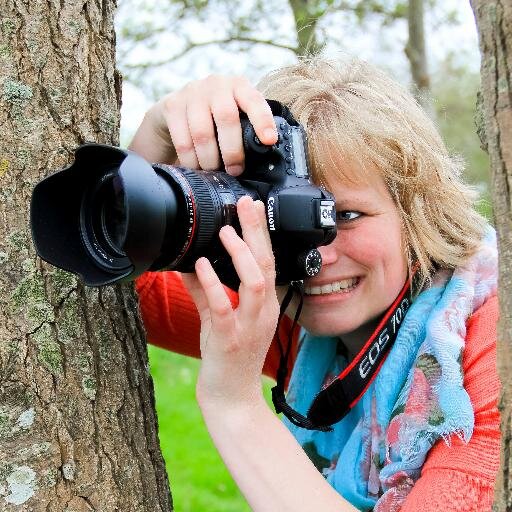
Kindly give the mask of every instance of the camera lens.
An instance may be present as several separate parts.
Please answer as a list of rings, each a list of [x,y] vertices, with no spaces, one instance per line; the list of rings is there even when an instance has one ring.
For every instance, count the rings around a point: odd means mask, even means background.
[[[74,162],[68,167],[46,177],[37,184],[32,194],[30,216],[32,235],[38,256],[51,264],[79,275],[87,286],[101,286],[134,279],[145,271],[174,270],[185,272],[193,271],[195,263],[200,256],[208,257],[222,282],[235,289],[240,283],[230,257],[219,240],[218,233],[222,226],[230,224],[240,233],[236,204],[241,196],[248,195],[254,199],[267,198],[273,189],[280,198],[279,214],[280,230],[287,236],[283,243],[278,244],[272,239],[277,261],[286,262],[278,268],[279,285],[303,277],[305,271],[315,269],[319,263],[313,254],[299,269],[296,264],[297,254],[331,241],[336,233],[335,227],[324,223],[319,226],[312,224],[311,200],[333,199],[329,193],[313,186],[302,179],[299,186],[298,177],[277,173],[270,181],[268,159],[257,160],[251,152],[252,166],[248,179],[237,179],[222,171],[198,171],[161,164],[151,164],[133,152],[110,146],[90,143],[76,149]]]
[[[100,216],[101,228],[104,239],[111,248],[113,250],[120,254],[125,254],[123,249],[126,238],[127,228],[127,218],[125,200],[125,196],[120,178],[115,175],[105,182],[100,193]]]

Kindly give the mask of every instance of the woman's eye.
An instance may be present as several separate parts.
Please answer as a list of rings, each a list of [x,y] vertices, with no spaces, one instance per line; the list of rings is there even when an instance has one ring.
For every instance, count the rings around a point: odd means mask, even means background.
[[[354,220],[362,216],[362,212],[352,211],[337,211],[336,214],[337,221],[345,222],[349,222]]]

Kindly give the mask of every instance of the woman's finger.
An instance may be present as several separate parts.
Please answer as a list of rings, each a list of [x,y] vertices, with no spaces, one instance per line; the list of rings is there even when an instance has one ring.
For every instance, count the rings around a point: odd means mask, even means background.
[[[220,157],[216,139],[212,115],[208,98],[200,84],[194,82],[188,85],[187,120],[195,151],[199,164],[199,168],[206,170],[215,170],[220,168]]]
[[[216,94],[212,99],[211,109],[217,130],[217,137],[222,159],[228,173],[234,176],[237,176],[242,173],[244,164],[244,153],[240,117],[238,107],[233,97],[233,93],[230,87],[224,95]]]
[[[237,206],[238,216],[240,220],[244,240],[250,249],[261,272],[265,283],[265,298],[263,307],[265,308],[265,321],[269,321],[272,317],[272,311],[277,314],[279,309],[277,298],[275,283],[276,274],[274,257],[269,233],[267,227],[267,222],[264,204],[260,200],[254,201],[248,197],[244,197],[239,200]],[[275,318],[277,322],[277,315]]]
[[[187,118],[186,102],[182,94],[176,93],[171,93],[165,99],[163,105],[163,115],[167,124],[173,145],[180,165],[186,167],[193,169],[197,169],[199,165],[189,128]]]
[[[235,327],[234,314],[232,306],[228,296],[219,278],[207,258],[201,257],[196,262],[195,267],[197,278],[202,288],[210,314],[212,329],[219,334],[224,335],[226,340],[231,339]]]
[[[243,238],[251,251],[261,271],[265,281],[267,289],[272,289],[275,285],[275,279],[276,275],[275,266],[275,262],[270,237],[268,230],[264,205],[260,200],[254,201],[248,197],[242,197],[237,204],[237,210],[242,230]]]
[[[240,279],[239,294],[239,304],[237,309],[242,317],[255,318],[260,312],[265,300],[266,286],[265,280],[251,251],[245,242],[239,237],[231,226],[225,226],[218,232],[222,242],[228,253],[231,257],[236,271]]]
[[[197,308],[200,318],[201,322],[203,322],[209,318],[209,314],[208,301],[205,294],[201,284],[196,274],[194,273],[180,273],[182,281],[190,295]]]
[[[273,144],[277,142],[277,132],[275,123],[272,112],[263,95],[244,77],[240,77],[235,80],[233,91],[234,97],[241,110],[245,112],[254,128],[257,135],[261,142],[268,145]]]

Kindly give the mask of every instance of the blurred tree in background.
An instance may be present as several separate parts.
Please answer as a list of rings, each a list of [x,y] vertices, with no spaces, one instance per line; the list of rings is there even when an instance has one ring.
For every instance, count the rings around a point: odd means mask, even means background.
[[[405,53],[410,62],[413,79],[419,90],[428,92],[429,80],[426,59],[424,28],[424,0],[290,0],[282,2],[278,5],[256,0],[237,5],[229,0],[123,0],[119,8],[139,13],[136,19],[127,16],[120,24],[121,47],[120,58],[128,79],[140,84],[146,70],[159,68],[186,58],[193,59],[192,53],[197,49],[214,45],[236,52],[247,50],[256,45],[277,48],[297,57],[314,55],[324,51],[329,44],[343,48],[350,34],[332,30],[341,15],[350,21],[351,25],[364,30],[367,21],[377,22],[377,28],[390,26],[399,21],[407,20],[409,36],[405,43]],[[172,33],[176,41],[175,51],[157,52],[158,58],[154,54],[148,59],[132,59],[132,54],[142,44],[154,50],[161,41],[161,37]],[[454,14],[448,10],[444,22],[454,21]],[[429,5],[434,6],[437,0],[429,0]],[[359,37],[366,35],[360,30]]]
[[[446,32],[446,27],[456,27],[460,20],[460,3],[435,0],[290,0],[272,4],[261,0],[252,0],[241,3],[224,0],[119,0],[117,23],[119,66],[127,83],[142,92],[146,101],[154,101],[169,91],[176,90],[190,80],[214,73],[244,74],[254,82],[271,69],[294,62],[300,56],[321,52],[334,57],[339,51],[361,56],[384,68],[403,83],[408,83],[421,104],[438,123],[450,150],[461,154],[467,162],[469,180],[480,188],[484,201],[483,212],[491,212],[488,200],[488,158],[480,148],[475,132],[473,119],[479,82],[477,46],[468,54],[463,46],[455,45],[456,51],[439,55],[439,46],[445,45],[436,34]],[[437,48],[435,59],[428,55],[434,44]],[[474,24],[468,28],[476,35]],[[136,130],[132,123],[127,132]]]
[[[353,18],[356,25],[361,26],[370,18],[375,19],[380,26],[391,25],[400,20],[407,20],[408,36],[404,51],[409,61],[418,101],[434,116],[430,94],[430,79],[428,71],[424,24],[424,12],[425,0],[394,0],[390,1],[344,0],[290,0],[281,3],[281,9],[277,10],[276,6],[257,0],[234,9],[233,2],[226,0],[203,1],[173,0],[163,4],[168,10],[169,17],[163,15],[164,19],[180,20],[177,29],[181,40],[178,49],[161,59],[126,65],[127,69],[141,71],[166,65],[189,56],[191,51],[204,46],[217,45],[234,49],[232,43],[237,43],[240,49],[253,45],[269,46],[292,52],[297,58],[318,54],[326,48],[328,42],[340,44],[340,34],[329,34],[325,28],[333,23],[333,16],[340,13]],[[142,26],[129,21],[122,29],[123,38],[138,44],[145,41],[150,43],[167,29],[150,21]],[[190,23],[214,24],[218,15],[225,13],[230,24],[218,24],[213,37],[199,38],[197,32],[190,32],[188,28]],[[292,14],[293,25],[287,30],[283,21]],[[263,33],[259,23],[266,25]],[[436,0],[430,0],[432,6]]]
[[[438,71],[432,78],[432,91],[436,113],[436,119],[447,146],[451,151],[462,155],[466,161],[466,178],[479,189],[481,196],[480,211],[486,215],[488,219],[492,220],[492,209],[490,191],[489,157],[482,149],[476,132],[475,115],[477,92],[480,86],[480,73],[463,64],[458,63],[455,55],[451,53],[440,63]]]

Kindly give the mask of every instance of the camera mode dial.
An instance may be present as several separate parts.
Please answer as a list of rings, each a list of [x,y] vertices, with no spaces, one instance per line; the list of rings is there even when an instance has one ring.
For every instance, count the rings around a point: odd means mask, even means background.
[[[308,277],[312,277],[316,275],[320,272],[322,265],[322,258],[320,253],[316,248],[304,252],[298,256],[298,265],[301,270],[305,271]]]

